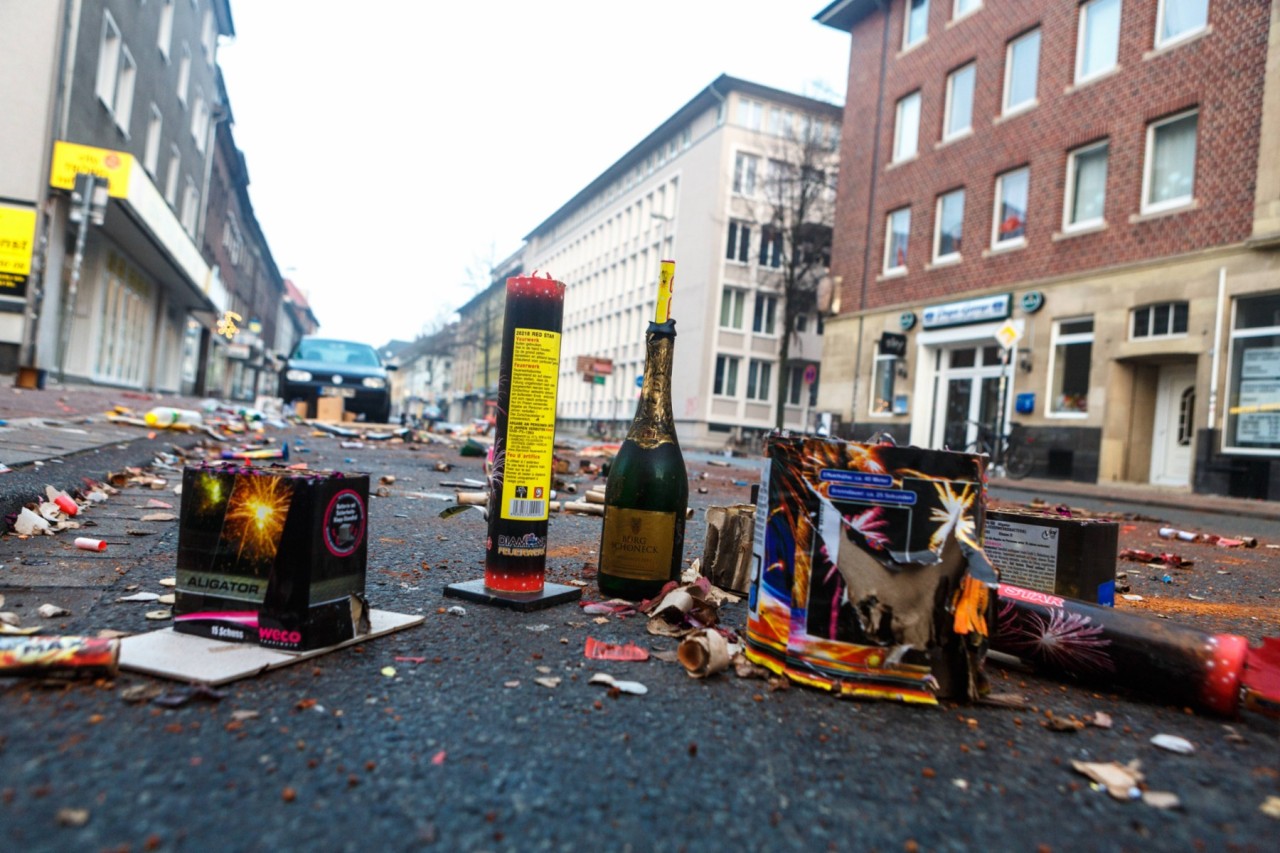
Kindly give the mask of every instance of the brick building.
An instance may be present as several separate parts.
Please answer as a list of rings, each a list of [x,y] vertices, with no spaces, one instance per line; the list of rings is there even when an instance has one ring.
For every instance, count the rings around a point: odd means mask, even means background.
[[[1262,497],[1280,494],[1280,364],[1280,6],[1265,0],[836,0],[816,20],[851,34],[851,58],[831,273],[834,284],[824,347],[819,407],[839,414],[845,434],[861,437],[882,429],[916,445],[964,447],[978,438],[978,424],[1019,423],[1034,445],[1036,474],[1082,480],[1143,482]],[[1006,351],[996,337],[1002,329],[1016,339]]]

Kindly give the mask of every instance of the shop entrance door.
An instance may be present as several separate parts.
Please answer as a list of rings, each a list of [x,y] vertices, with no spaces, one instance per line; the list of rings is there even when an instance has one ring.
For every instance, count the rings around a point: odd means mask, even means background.
[[[965,346],[941,349],[937,353],[937,378],[932,447],[964,450],[978,441],[978,424],[994,431],[999,404],[999,381],[1001,369],[1001,348],[997,345],[985,346]]]
[[[1160,367],[1154,417],[1150,482],[1157,485],[1184,486],[1189,483],[1192,457],[1193,423],[1195,404],[1195,364],[1179,364]]]

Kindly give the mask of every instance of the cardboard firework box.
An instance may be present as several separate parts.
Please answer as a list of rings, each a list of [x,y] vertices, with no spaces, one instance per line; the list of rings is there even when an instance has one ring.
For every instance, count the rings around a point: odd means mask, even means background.
[[[367,628],[367,606],[364,595],[366,573],[369,475],[274,468],[196,466],[184,469],[179,534],[174,630],[221,640],[247,642],[290,651],[315,649],[348,640]]]
[[[985,506],[985,456],[886,444],[874,445],[775,432],[767,441],[768,464],[762,478],[757,514],[754,579],[750,590],[746,653],[751,660],[803,684],[824,688],[843,695],[936,704],[938,696],[974,700],[988,689],[982,669],[989,627],[994,625],[996,574],[979,547]]]

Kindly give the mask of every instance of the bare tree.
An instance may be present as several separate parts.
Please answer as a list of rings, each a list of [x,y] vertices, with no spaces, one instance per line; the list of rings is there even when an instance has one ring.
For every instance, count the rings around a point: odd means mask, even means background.
[[[762,226],[760,261],[761,282],[774,284],[780,292],[782,333],[779,357],[780,376],[775,418],[776,428],[783,428],[791,378],[792,346],[800,346],[795,318],[815,312],[817,283],[828,271],[833,227],[838,160],[838,141],[819,131],[824,125],[818,122],[801,122],[787,135],[779,138],[767,165],[763,184],[764,200],[757,214]]]

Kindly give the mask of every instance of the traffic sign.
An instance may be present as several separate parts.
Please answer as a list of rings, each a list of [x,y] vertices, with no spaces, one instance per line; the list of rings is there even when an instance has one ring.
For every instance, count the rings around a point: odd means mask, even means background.
[[[999,327],[994,334],[995,337],[1004,349],[1008,350],[1020,339],[1023,333],[1024,323],[1021,319],[1016,320],[1008,320]]]
[[[817,380],[817,367],[813,363],[806,366],[803,375],[804,384],[811,385]]]
[[[635,376],[635,384],[637,388],[643,388],[643,374]]]

